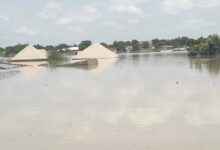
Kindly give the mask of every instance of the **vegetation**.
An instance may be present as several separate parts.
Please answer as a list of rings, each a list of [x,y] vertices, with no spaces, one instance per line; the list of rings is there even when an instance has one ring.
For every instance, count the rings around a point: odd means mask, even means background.
[[[112,45],[109,46],[113,49],[117,49],[115,50],[119,53],[126,52],[126,47],[130,45],[129,42],[118,41],[114,41]]]
[[[45,49],[45,47],[41,45],[37,44],[38,45],[34,45],[35,48],[40,49]]]
[[[49,50],[47,56],[48,54],[47,58],[48,56],[48,60],[53,62],[54,60],[54,62],[57,61],[55,62],[59,61],[63,61],[65,59],[61,53],[59,51],[55,50]]]
[[[6,57],[12,56],[18,53],[28,45],[29,44],[18,44],[14,46],[9,46],[5,48],[1,48],[0,46],[0,53],[3,53],[4,52]],[[51,45],[45,46],[43,46],[38,44],[33,46],[38,49],[44,49],[48,51],[54,50],[52,51],[65,49],[72,46],[65,44],[60,44],[56,46]]]
[[[137,40],[133,40],[131,41],[125,41],[127,42],[121,41],[114,41],[112,45],[109,45],[110,48],[115,49],[118,53],[122,53],[127,51],[127,47],[128,49],[130,46],[131,50],[130,52],[138,52],[142,49],[148,49],[150,45],[149,42],[145,41],[146,42],[142,42],[142,43]]]
[[[61,50],[66,49],[71,46],[68,46],[70,45],[65,44],[60,44],[56,46],[56,49]]]
[[[144,49],[148,49],[150,46],[149,42],[146,42],[146,41],[142,43],[141,47]]]
[[[4,49],[0,47],[0,52],[3,52],[4,50]]]
[[[148,42],[144,42],[142,43],[137,40],[134,40],[130,41],[114,41],[113,44],[101,43],[102,45],[106,47],[117,51],[117,53],[121,53],[126,52],[128,47],[132,47],[131,52],[138,52],[142,49],[146,49],[149,48],[149,44]],[[60,50],[62,53],[62,49],[66,49],[66,48],[70,47],[70,45],[64,44],[60,44],[56,46],[51,45],[45,46],[43,46],[38,44],[33,46],[38,49],[43,49],[47,50],[50,54],[52,50],[52,58],[54,58],[59,55],[54,53],[57,53],[53,51]],[[7,57],[8,56],[12,56],[16,54],[21,51],[21,50],[27,46],[27,44],[22,44],[24,45],[19,44],[18,45],[6,47],[4,50],[2,47],[2,51],[4,51]],[[92,43],[91,41],[87,40],[86,41],[82,41],[79,45],[73,45],[79,47],[79,50],[83,50],[90,46]]]
[[[179,37],[174,39],[169,40],[161,39],[163,40],[156,39],[152,40],[152,42],[155,48],[159,49],[160,48],[163,46],[167,45],[172,46],[175,48],[187,46],[191,46],[189,45],[193,44],[194,40],[195,39],[191,39],[187,37]]]
[[[175,39],[169,40],[161,40],[155,39],[152,41],[155,48],[160,48],[165,45],[169,45],[174,47],[175,48],[182,47],[186,47],[186,45],[189,49],[189,55],[215,55],[215,54],[220,52],[220,39],[218,35],[209,35],[207,38],[201,37],[197,39],[191,39],[187,37],[180,37]]]
[[[187,47],[190,55],[213,55],[220,52],[220,39],[218,35],[211,35],[206,38],[202,37],[201,37],[197,39],[194,39],[186,37],[180,37],[173,39],[165,40],[167,39],[154,39],[153,38],[151,46],[148,41],[140,42],[138,40],[126,41],[114,41],[112,44],[102,43],[101,44],[106,47],[114,50],[118,53],[131,52],[139,52],[139,51],[151,48],[151,50],[155,50],[156,51],[164,48],[164,46],[171,46],[174,48]],[[38,45],[40,44],[36,45],[33,45],[38,49],[45,49],[50,53],[48,53],[51,59],[60,59],[60,55],[61,55],[57,50],[67,49],[71,45],[64,44],[60,44],[56,46],[50,45],[46,46]],[[9,46],[5,48],[0,48],[0,51],[1,55],[10,56],[12,56],[19,52],[25,47],[28,45],[26,44],[18,44],[14,46]],[[84,50],[85,49],[93,43],[87,39],[86,41],[82,41],[79,45],[75,45],[73,46],[78,46],[80,50]],[[152,46],[156,47],[154,48],[156,49],[152,49]]]
[[[27,46],[27,44],[18,44],[14,46],[9,46],[5,48],[5,55],[8,56],[17,54],[19,52]]]
[[[218,53],[220,53],[220,39],[218,35],[211,35],[206,38],[204,38],[202,37],[194,41],[192,45],[190,45],[190,55],[214,55]]]
[[[194,57],[190,59],[189,58],[190,63],[190,67],[200,71],[201,72],[205,70],[207,70],[208,71],[210,75],[219,75],[220,71],[220,55],[216,55],[212,56],[198,57]]]
[[[134,52],[136,52],[140,51],[140,45],[139,41],[135,40],[133,40],[131,41],[131,45],[132,47]]]
[[[90,46],[92,43],[91,41],[87,40],[86,41],[82,41],[79,45],[79,50],[83,50]]]
[[[109,45],[107,43],[103,42],[102,41],[101,45],[107,48],[109,48]]]
[[[0,47],[0,56],[3,56],[4,54],[4,49]]]

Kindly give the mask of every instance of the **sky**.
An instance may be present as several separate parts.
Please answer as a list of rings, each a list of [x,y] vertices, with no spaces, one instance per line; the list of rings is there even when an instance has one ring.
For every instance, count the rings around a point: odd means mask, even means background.
[[[55,45],[61,43],[65,43],[69,44],[78,43],[83,40],[91,40],[94,42],[105,42],[110,43],[116,40],[123,40],[123,41],[135,39],[143,41],[158,38],[168,39],[182,36],[186,36],[194,38],[211,34],[220,34],[220,0],[61,0],[48,0],[0,0],[0,46],[6,46],[20,43],[24,43],[48,45],[50,44]]]

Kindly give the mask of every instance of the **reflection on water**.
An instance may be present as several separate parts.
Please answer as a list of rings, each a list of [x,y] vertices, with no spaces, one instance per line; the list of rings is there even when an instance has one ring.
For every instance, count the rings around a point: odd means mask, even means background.
[[[27,76],[32,77],[36,76],[41,73],[41,72],[46,70],[48,62],[44,61],[37,61],[33,62],[13,62],[14,65],[24,65],[23,67],[19,67],[19,69],[23,74]],[[81,69],[86,70],[93,73],[97,73],[98,74],[103,72],[115,63],[118,59],[98,59],[98,64],[92,64],[88,65],[76,66],[72,67],[72,69]],[[55,70],[59,68],[59,67],[53,67],[50,63],[48,69],[51,70]],[[62,68],[67,68],[65,67],[60,67]]]
[[[132,60],[133,63],[138,65],[140,62],[141,55],[137,54],[135,54],[131,56]]]
[[[219,75],[220,71],[220,56],[212,56],[214,57],[204,58],[194,58],[190,59],[190,64],[191,68],[194,68],[200,71],[201,72],[205,70],[207,70],[208,71],[210,75]]]
[[[93,73],[97,73],[98,74],[103,72],[113,65],[114,65],[114,63],[119,59],[98,59],[98,63],[97,67],[94,68],[89,70]]]
[[[124,55],[112,62],[104,62],[104,70],[100,68],[101,74],[95,74],[78,69],[73,69],[59,68],[52,71],[46,68],[37,74],[34,79],[30,78],[26,79],[22,73],[7,80],[0,80],[0,89],[1,93],[0,104],[0,149],[7,150],[51,150],[73,149],[88,150],[101,150],[105,149],[110,150],[144,150],[148,149],[155,150],[186,150],[205,149],[218,150],[220,146],[219,142],[220,134],[220,95],[219,91],[220,85],[220,79],[217,75],[214,77],[206,73],[194,71],[195,69],[190,69],[189,60],[186,54],[147,54],[143,55]],[[175,84],[178,80],[179,84]]]
[[[26,65],[23,67],[19,67],[19,69],[25,76],[32,77],[36,76],[41,73],[41,72],[45,70],[45,67],[43,67],[39,66],[39,65],[47,63],[46,61],[37,61],[33,62],[14,62],[11,64],[20,65]]]
[[[75,69],[77,68],[78,69],[88,70],[87,71],[95,69],[98,67],[98,63],[93,63],[95,64],[85,65],[78,65],[70,67]],[[68,66],[68,68],[69,68],[69,67]]]
[[[0,80],[13,77],[14,76],[18,74],[20,72],[18,71],[0,71]]]
[[[62,68],[67,68],[78,69],[87,70],[89,72],[96,73],[98,74],[103,72],[115,63],[118,59],[114,58],[116,59],[100,59],[96,60],[99,62],[97,63],[93,63],[86,65],[88,64],[82,65],[68,65],[68,63],[76,63],[78,61],[83,61],[81,60],[76,60],[68,62],[66,66],[64,62],[64,65],[58,66]],[[54,67],[54,69],[56,69],[59,67]]]

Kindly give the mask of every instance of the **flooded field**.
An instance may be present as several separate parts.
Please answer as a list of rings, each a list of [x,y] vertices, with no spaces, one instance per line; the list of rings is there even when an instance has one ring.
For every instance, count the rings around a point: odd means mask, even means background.
[[[175,54],[145,54],[121,55],[119,59],[109,60],[100,60],[98,66],[94,66],[86,68],[50,68],[40,67],[36,64],[16,69],[10,69],[10,71],[0,70],[0,150],[116,150],[219,150],[220,128],[220,58],[196,58],[192,59],[182,52]]]

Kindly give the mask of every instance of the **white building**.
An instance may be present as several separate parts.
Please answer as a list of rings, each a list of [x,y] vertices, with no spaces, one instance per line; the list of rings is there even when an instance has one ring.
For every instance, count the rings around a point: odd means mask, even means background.
[[[67,48],[69,51],[78,51],[79,49],[79,47],[71,47]]]

